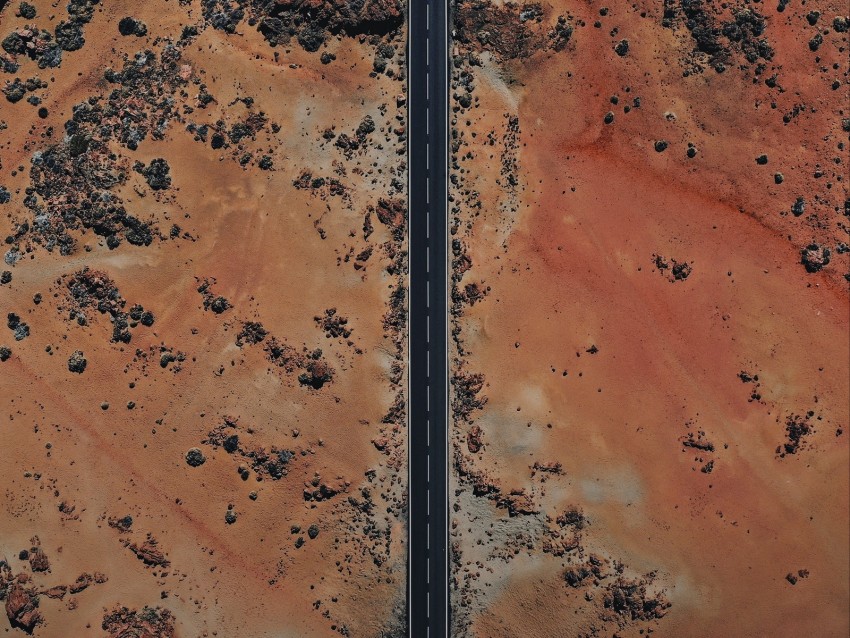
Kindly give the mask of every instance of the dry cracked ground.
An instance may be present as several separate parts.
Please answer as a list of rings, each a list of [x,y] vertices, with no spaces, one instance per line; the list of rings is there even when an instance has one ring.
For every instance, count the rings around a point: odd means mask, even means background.
[[[0,490],[0,634],[48,636],[401,636],[404,624],[406,548],[405,326],[406,322],[405,7],[397,0],[340,1],[154,0],[147,2],[76,0],[18,2],[0,0],[0,235],[4,239],[0,307]]]
[[[451,536],[453,629],[456,636],[846,636],[848,632],[848,412],[848,333],[848,133],[850,129],[847,3],[795,0],[713,2],[696,0],[511,3],[482,0],[454,2],[451,100],[452,414]]]

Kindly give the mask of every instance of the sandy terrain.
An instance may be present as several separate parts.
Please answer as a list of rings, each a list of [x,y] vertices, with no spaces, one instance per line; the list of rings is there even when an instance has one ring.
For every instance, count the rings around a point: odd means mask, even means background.
[[[452,533],[454,635],[461,636],[845,636],[850,628],[848,506],[849,326],[848,315],[848,40],[846,3],[771,3],[575,3],[508,5],[463,0],[455,5],[452,180],[454,279]]]
[[[208,1],[0,3],[0,89],[0,222],[4,238],[0,391],[2,449],[0,527],[0,634],[44,636],[377,636],[403,633],[406,556],[404,394],[405,248],[404,24],[401,4],[374,0],[357,13],[342,3],[317,6],[306,16],[296,5]]]

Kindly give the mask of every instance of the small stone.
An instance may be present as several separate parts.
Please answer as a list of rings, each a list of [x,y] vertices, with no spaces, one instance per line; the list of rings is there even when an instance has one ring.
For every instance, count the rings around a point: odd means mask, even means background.
[[[186,463],[192,467],[197,467],[204,464],[206,460],[205,456],[199,448],[192,448],[186,452]]]
[[[18,13],[19,16],[30,21],[36,17],[37,13],[36,7],[31,4],[27,2],[21,2],[19,6]]]
[[[87,361],[84,356],[82,351],[77,350],[69,357],[68,366],[69,371],[74,373],[81,374],[85,371],[87,365]]]
[[[615,47],[615,51],[618,56],[622,57],[626,56],[629,51],[630,46],[629,41],[624,39],[619,42]]]

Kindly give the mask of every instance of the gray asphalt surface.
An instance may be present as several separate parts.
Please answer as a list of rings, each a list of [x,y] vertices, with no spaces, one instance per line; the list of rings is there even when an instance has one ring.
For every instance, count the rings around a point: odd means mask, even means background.
[[[447,141],[447,95],[448,85],[447,0],[411,0],[409,7],[408,80],[409,117],[410,277],[410,397],[409,405],[410,489],[410,550],[408,595],[409,633],[414,638],[448,636],[448,629],[447,424]]]

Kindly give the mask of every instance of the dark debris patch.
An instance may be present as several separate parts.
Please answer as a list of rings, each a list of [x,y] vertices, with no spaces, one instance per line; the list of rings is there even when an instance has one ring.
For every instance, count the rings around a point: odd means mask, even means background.
[[[246,321],[242,323],[241,328],[236,337],[236,345],[241,347],[246,344],[253,345],[260,343],[266,338],[268,332],[260,322]]]
[[[71,275],[60,278],[59,283],[63,284],[67,307],[60,307],[60,311],[67,310],[69,320],[75,321],[80,325],[88,325],[88,310],[108,315],[112,324],[112,342],[129,343],[131,339],[130,330],[140,325],[151,327],[155,322],[155,315],[139,304],[134,304],[129,311],[125,310],[127,302],[121,295],[114,281],[104,272],[86,267]]]
[[[336,178],[315,177],[312,172],[308,170],[304,170],[300,174],[293,182],[293,186],[300,190],[310,190],[314,194],[324,199],[328,196],[334,196],[347,197],[349,189]]]
[[[113,250],[124,241],[137,246],[149,246],[155,237],[161,237],[152,222],[139,219],[127,211],[115,189],[128,181],[129,161],[119,147],[135,150],[145,138],[163,139],[170,121],[179,117],[177,94],[187,83],[178,47],[166,41],[159,55],[147,50],[125,58],[121,70],[108,69],[104,72],[105,86],[101,95],[95,95],[72,107],[72,117],[64,124],[65,134],[63,141],[38,150],[31,158],[30,180],[32,192],[22,202],[32,217],[26,231],[29,251],[34,243],[68,256],[75,251],[79,235],[89,231],[105,238],[108,247]],[[152,189],[168,189],[171,179],[167,163],[162,159],[142,168]],[[35,90],[41,81],[34,78],[24,83],[6,85],[6,96],[21,99],[24,92]]]
[[[52,34],[48,31],[32,25],[26,25],[10,32],[5,35],[0,46],[11,56],[5,60],[7,69],[16,71],[19,67],[18,59],[27,58],[36,62],[40,69],[61,67],[64,52],[71,52],[81,50],[85,44],[84,29],[94,15],[95,6],[99,4],[100,0],[70,0],[66,6],[67,17],[57,23]],[[37,14],[36,7],[23,1],[18,7],[18,16],[31,21]]]
[[[681,262],[675,259],[665,257],[661,255],[653,255],[653,264],[658,271],[663,275],[672,283],[678,281],[684,281],[692,274],[692,266],[689,262],[683,261]]]
[[[209,310],[216,314],[221,314],[232,307],[229,301],[224,297],[216,294],[212,291],[212,287],[217,281],[213,278],[206,278],[199,280],[200,284],[197,290],[202,296],[204,310]]]
[[[609,612],[609,618],[616,620],[635,621],[648,621],[664,617],[671,606],[663,592],[650,594],[647,587],[654,581],[654,573],[644,577],[632,579],[621,576],[607,586],[603,599],[603,606]]]
[[[21,341],[30,335],[30,328],[16,313],[12,312],[7,314],[7,327],[11,330],[16,341]]]
[[[174,617],[170,611],[159,607],[153,608],[145,606],[140,610],[131,610],[126,607],[118,608],[104,615],[101,627],[107,634],[108,638],[122,638],[133,636],[156,638],[175,638]]]
[[[663,26],[678,31],[684,28],[689,35],[693,44],[692,50],[683,61],[686,67],[685,75],[703,72],[703,60],[707,60],[709,66],[719,73],[736,64],[746,62],[751,64],[772,60],[775,52],[765,36],[767,24],[764,16],[755,9],[743,3],[725,4],[720,8],[704,0],[664,0]]]
[[[776,448],[776,454],[778,458],[783,458],[787,455],[792,455],[796,454],[807,446],[808,437],[815,433],[815,429],[812,420],[815,416],[813,411],[808,411],[805,415],[791,414],[786,417],[784,424],[786,436],[786,441]]]
[[[483,374],[472,374],[459,371],[452,376],[451,383],[453,388],[452,397],[452,410],[454,418],[464,421],[469,422],[471,414],[476,410],[482,409],[487,401],[487,397],[480,395],[484,387],[485,379]]]
[[[253,438],[253,430],[242,428],[236,418],[224,417],[223,422],[209,433],[203,443],[217,449],[222,449],[229,455],[237,459],[240,463],[239,473],[244,481],[250,477],[250,471],[254,472],[257,476],[274,480],[279,480],[285,477],[289,472],[290,463],[297,457],[295,451],[287,448],[276,446],[267,447],[250,443],[249,439]]]
[[[20,58],[27,58],[36,62],[39,68],[43,69],[61,66],[62,56],[62,48],[49,31],[32,26],[25,26],[10,32],[5,36],[0,44],[5,52],[9,54],[16,67]]]
[[[400,241],[404,238],[406,231],[408,213],[406,203],[399,199],[380,198],[374,210],[380,222],[389,228],[395,241]]]
[[[488,0],[462,0],[455,5],[455,38],[463,49],[477,51],[489,51],[502,61],[526,59],[541,51],[552,50],[558,52],[566,49],[573,34],[573,27],[565,16],[558,16],[553,24],[545,24],[543,6],[538,3],[517,4],[513,3],[496,4]]]
[[[321,389],[324,385],[332,380],[334,371],[323,358],[321,360],[321,350],[316,350],[307,359],[302,367],[306,370],[298,375],[298,380],[301,385],[308,386],[316,390]],[[316,352],[320,353],[318,357],[314,356]]]
[[[162,158],[158,158],[152,160],[148,166],[142,166],[137,169],[144,177],[148,185],[155,191],[165,190],[171,187],[170,167],[166,160]]]
[[[305,51],[314,52],[321,48],[330,37],[340,35],[349,37],[370,36],[393,36],[404,22],[404,8],[401,0],[366,0],[355,2],[343,0],[326,0],[322,2],[302,2],[298,0],[257,1],[253,0],[202,0],[202,13],[206,24],[228,33],[234,33],[247,16],[249,25],[255,26],[271,46],[288,45],[294,39]]]
[[[808,578],[810,574],[809,570],[805,569],[801,569],[796,572],[790,572],[785,576],[785,580],[792,586],[797,584],[800,579],[804,579]]]
[[[76,250],[77,241],[70,232],[89,230],[105,238],[109,247],[114,248],[124,240],[136,246],[146,246],[152,244],[154,231],[150,223],[142,221],[127,211],[120,199],[111,190],[127,181],[127,172],[103,143],[71,127],[75,131],[66,142],[49,147],[33,154],[30,177],[34,193],[23,202],[32,214],[33,222],[29,229],[30,239],[50,251],[58,248],[61,255],[70,255]]]
[[[311,351],[305,346],[300,351],[285,342],[269,334],[260,322],[243,321],[239,332],[236,337],[236,345],[240,347],[263,343],[263,350],[268,361],[287,374],[293,374],[298,372],[298,381],[300,385],[310,387],[317,390],[333,380],[334,370],[324,358],[322,350],[318,348]]]
[[[314,321],[324,332],[326,337],[331,338],[343,338],[348,339],[351,335],[351,330],[348,326],[348,318],[338,314],[336,308],[325,309],[323,315],[318,315],[314,317]]]

